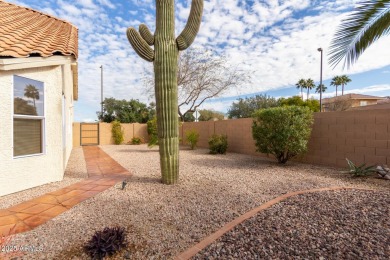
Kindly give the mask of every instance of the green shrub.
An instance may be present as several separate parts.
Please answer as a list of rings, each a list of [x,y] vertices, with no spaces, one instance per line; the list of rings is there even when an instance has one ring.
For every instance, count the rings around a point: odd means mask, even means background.
[[[208,145],[209,143],[210,154],[225,154],[227,150],[228,146],[227,137],[226,135],[218,135],[214,134],[209,140]]]
[[[132,145],[140,145],[142,143],[142,139],[138,137],[133,137],[130,142]]]
[[[158,145],[158,139],[157,122],[157,118],[155,115],[152,119],[147,122],[147,131],[149,136],[149,140],[148,147],[152,147],[156,145]]]
[[[199,134],[196,130],[192,129],[194,130],[190,130],[186,132],[186,139],[188,143],[189,143],[192,150],[194,150],[197,144],[199,138]]]
[[[366,176],[373,172],[376,172],[375,166],[367,166],[367,168],[365,163],[359,166],[356,166],[353,162],[346,158],[349,168],[349,173],[354,177],[361,177]]]
[[[259,110],[254,113],[254,119],[252,127],[252,133],[258,152],[275,155],[279,163],[285,163],[290,159],[307,151],[307,146],[312,129],[313,119],[313,114],[308,107],[286,106],[288,107],[278,107]]]
[[[114,143],[117,145],[121,144],[124,140],[124,134],[121,125],[119,121],[116,120],[111,123],[112,125],[112,136],[114,140]]]

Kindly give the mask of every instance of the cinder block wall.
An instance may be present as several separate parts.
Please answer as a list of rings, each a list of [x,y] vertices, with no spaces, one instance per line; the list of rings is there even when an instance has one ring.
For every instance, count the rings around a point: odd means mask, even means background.
[[[148,142],[149,138],[147,131],[147,125],[145,124],[134,123],[133,125],[132,123],[133,131],[133,136],[127,141],[129,141],[134,137],[138,137],[142,139],[144,143],[145,142]]]
[[[386,164],[390,166],[390,109],[379,109],[377,110],[332,112],[318,113],[314,113],[314,123],[311,137],[309,142],[307,154],[302,158],[296,159],[300,161],[315,164],[340,167],[347,167],[345,157],[357,164],[367,163],[367,165],[382,164]],[[182,144],[187,145],[185,134],[190,130],[195,129],[200,135],[198,145],[201,148],[208,148],[208,140],[214,134],[224,134],[228,136],[229,152],[233,152],[251,155],[264,156],[268,156],[256,152],[255,142],[252,137],[252,118],[244,119],[184,123],[181,127],[179,132],[182,139]],[[125,131],[125,143],[129,141],[133,137],[140,137],[148,142],[147,128],[146,124],[136,124],[122,124]],[[106,123],[100,123],[100,145],[113,144],[111,136],[111,125]],[[79,123],[74,123],[74,145],[80,142],[79,130]]]
[[[214,131],[215,126],[215,122],[213,121],[203,121],[201,122],[189,122],[183,123],[182,127],[180,132],[182,133],[181,138],[182,136],[182,144],[187,144],[186,139],[186,133],[191,130],[196,130],[199,134],[198,148],[199,147],[204,147],[204,148],[208,147],[208,139],[214,134],[215,130]]]
[[[367,163],[367,165],[382,164],[390,165],[390,109],[377,109],[379,110],[359,111],[352,111],[317,113],[314,114],[314,124],[306,155],[302,158],[296,159],[299,161],[316,164],[340,167],[347,167],[345,157],[357,164]],[[229,147],[227,152],[236,152],[250,155],[267,156],[263,154],[257,153],[251,131],[252,119],[248,118],[246,119],[226,120],[222,121],[191,123],[184,123],[183,129],[196,129],[200,134],[200,139],[197,147],[208,148],[208,140],[213,133],[227,135]],[[185,137],[182,142],[185,144]]]
[[[321,113],[315,113],[315,121],[308,149],[309,151],[303,160],[312,163],[342,167],[346,167],[346,162],[345,157],[358,164],[366,163],[367,165],[382,164],[386,164],[390,165],[390,110],[380,110],[358,111],[352,111]]]
[[[78,122],[74,122],[73,125],[73,147],[79,147],[80,145],[80,123]]]

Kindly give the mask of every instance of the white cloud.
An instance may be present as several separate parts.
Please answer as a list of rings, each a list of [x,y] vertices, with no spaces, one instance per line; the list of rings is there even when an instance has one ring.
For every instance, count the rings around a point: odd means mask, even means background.
[[[356,0],[292,0],[288,1],[266,0],[245,1],[241,0],[206,0],[204,4],[204,13],[199,33],[193,45],[195,47],[211,50],[215,53],[228,57],[232,66],[238,66],[252,75],[252,83],[226,93],[224,97],[233,97],[240,94],[246,94],[278,89],[293,85],[301,78],[312,78],[319,81],[320,54],[316,49],[321,46],[324,50],[324,67],[323,81],[339,74],[353,74],[383,67],[390,64],[388,57],[390,57],[390,37],[384,37],[367,49],[358,61],[350,70],[344,71],[339,66],[333,70],[327,64],[327,51],[334,32],[340,22],[357,2]],[[100,65],[104,66],[104,95],[122,99],[136,98],[143,102],[148,102],[142,81],[145,74],[152,71],[152,64],[141,59],[133,50],[127,40],[125,33],[126,28],[130,26],[138,27],[141,22],[147,24],[151,30],[155,31],[155,0],[132,0],[123,2],[104,0],[79,0],[75,1],[65,0],[58,0],[56,5],[37,1],[31,4],[32,8],[45,11],[75,24],[79,29],[79,88],[80,94],[79,103],[84,103],[89,107],[100,111]],[[176,34],[179,34],[184,27],[190,11],[190,0],[176,0]],[[205,104],[221,111],[228,104],[226,100],[219,103]],[[29,0],[10,1],[25,5]]]
[[[82,6],[88,8],[92,9],[96,9],[98,7],[94,4],[93,0],[77,0],[76,2]]]
[[[106,6],[112,9],[116,8],[115,7],[115,5],[109,0],[97,0],[101,5]]]

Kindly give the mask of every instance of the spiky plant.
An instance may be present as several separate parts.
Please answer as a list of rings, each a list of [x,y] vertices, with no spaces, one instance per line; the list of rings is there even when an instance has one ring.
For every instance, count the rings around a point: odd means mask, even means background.
[[[178,109],[177,72],[178,53],[188,48],[194,40],[198,32],[201,21],[203,9],[203,0],[192,0],[190,14],[186,26],[179,36],[175,38],[175,0],[156,0],[156,30],[153,35],[145,24],[139,25],[139,34],[135,29],[131,27],[127,29],[127,36],[130,43],[135,51],[141,58],[154,63],[155,87],[159,147],[162,182],[166,184],[173,184],[177,182],[179,177],[179,152]],[[150,46],[154,46],[154,51]]]
[[[347,163],[349,167],[349,173],[354,177],[361,177],[369,175],[371,173],[376,172],[375,166],[367,166],[367,168],[365,163],[359,166],[356,165],[351,161],[347,158],[346,159]]]
[[[84,247],[85,252],[93,259],[102,259],[107,256],[111,256],[118,251],[122,250],[126,245],[126,230],[122,227],[115,227],[111,228],[107,227],[103,229],[105,230],[95,232],[93,236],[87,243]]]
[[[345,19],[342,22],[334,36],[330,47],[329,56],[329,63],[335,67],[344,58],[344,67],[352,65],[359,57],[370,45],[381,37],[390,34],[390,0],[374,0],[372,1],[361,1],[352,14],[351,14]]]

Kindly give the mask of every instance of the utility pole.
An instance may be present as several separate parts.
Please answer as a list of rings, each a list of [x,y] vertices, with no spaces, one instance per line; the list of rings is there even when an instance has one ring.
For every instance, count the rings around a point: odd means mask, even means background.
[[[101,115],[103,118],[103,65],[100,66],[101,70]]]
[[[321,54],[320,70],[320,112],[322,112],[322,73],[323,57],[323,50],[322,48],[318,48],[318,50]]]

